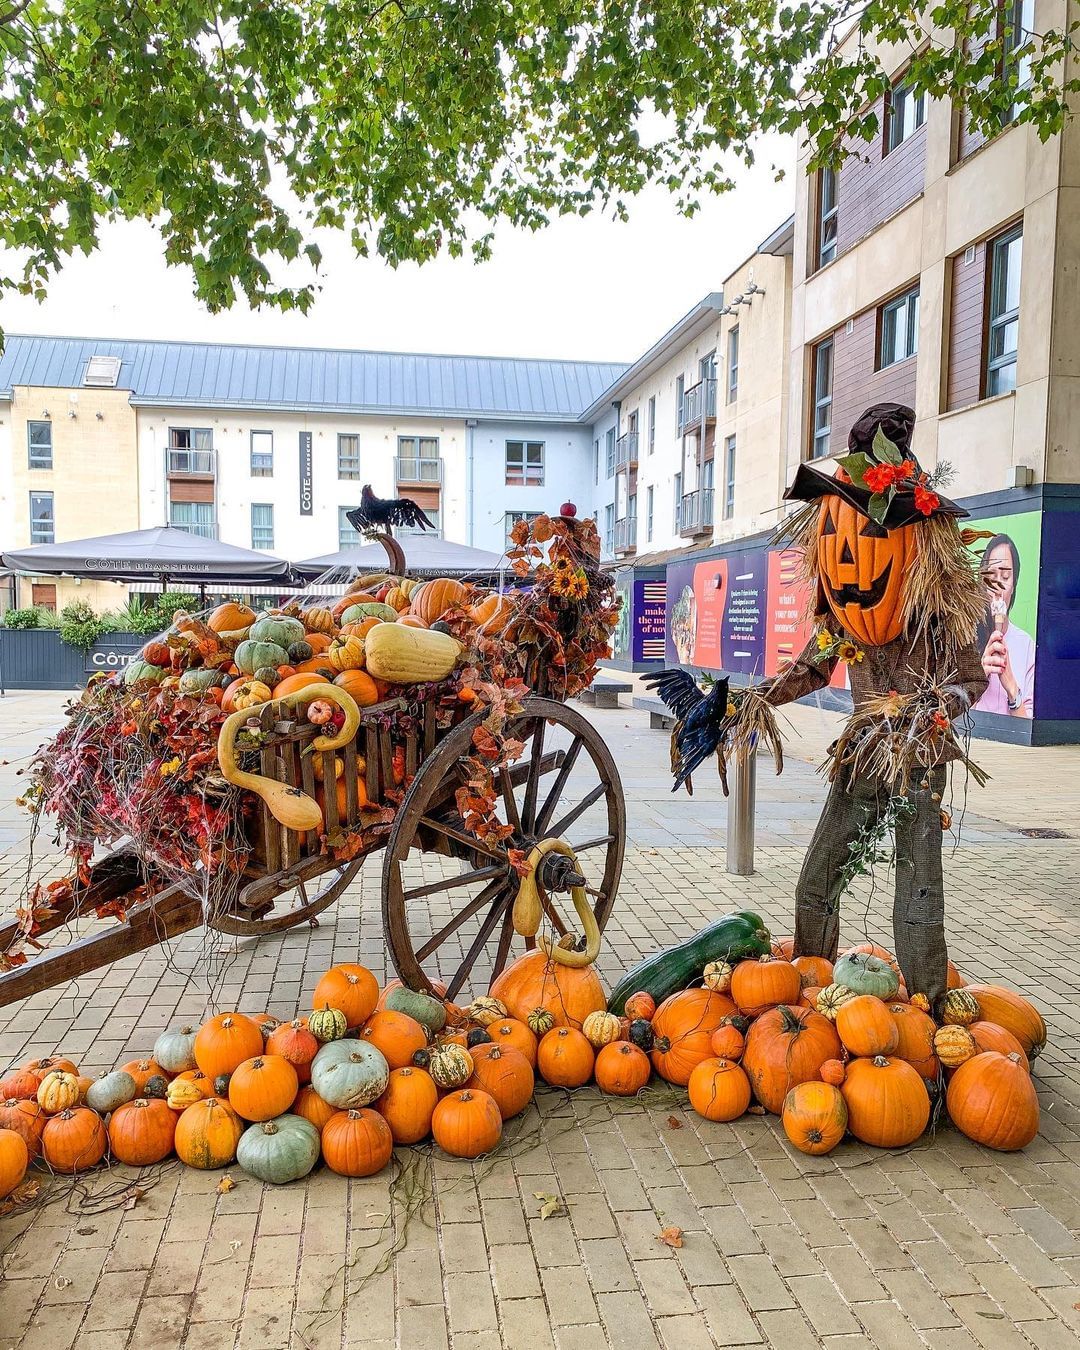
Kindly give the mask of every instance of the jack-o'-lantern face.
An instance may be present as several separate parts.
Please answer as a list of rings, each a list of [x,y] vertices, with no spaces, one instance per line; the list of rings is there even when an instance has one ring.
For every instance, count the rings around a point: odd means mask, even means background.
[[[823,594],[834,616],[857,642],[876,647],[898,638],[903,626],[901,595],[906,573],[914,562],[916,543],[913,524],[886,530],[838,496],[826,496],[822,501],[818,530],[818,564]]]

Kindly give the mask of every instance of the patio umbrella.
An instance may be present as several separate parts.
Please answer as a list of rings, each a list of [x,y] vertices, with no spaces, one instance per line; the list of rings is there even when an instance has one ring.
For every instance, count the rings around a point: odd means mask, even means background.
[[[135,581],[152,578],[190,581],[200,585],[209,582],[281,582],[285,587],[296,581],[288,562],[266,553],[250,550],[167,526],[72,541],[38,545],[4,552],[0,557],[0,564],[10,571],[39,575],[68,575],[100,580]]]
[[[509,565],[505,555],[424,535],[394,536],[405,553],[409,574],[416,576],[454,576],[476,578],[497,578]],[[378,542],[342,549],[336,552],[293,563],[294,571],[313,579],[328,572],[359,573],[383,571],[387,568],[387,553]]]

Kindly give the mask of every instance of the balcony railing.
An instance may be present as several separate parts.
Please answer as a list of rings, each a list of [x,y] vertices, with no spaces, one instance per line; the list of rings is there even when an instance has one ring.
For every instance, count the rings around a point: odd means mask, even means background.
[[[441,458],[407,457],[397,456],[396,461],[396,476],[398,484],[441,484],[443,480],[443,463]]]
[[[620,552],[636,551],[637,525],[637,516],[629,516],[615,520],[614,531],[614,552]]]
[[[171,519],[169,523],[170,527],[184,531],[204,538],[213,539],[218,539],[218,521],[204,521],[196,522]]]
[[[713,512],[714,488],[704,488],[683,495],[680,516],[680,532],[683,537],[698,535],[711,532],[713,524]]]
[[[680,428],[696,425],[704,420],[715,419],[717,400],[717,379],[707,377],[685,391],[683,398]]]
[[[638,453],[639,433],[635,431],[628,431],[616,440],[616,470],[632,467],[638,463]]]
[[[213,449],[193,449],[169,448],[167,452],[167,472],[172,477],[213,477],[215,473],[216,453]]]

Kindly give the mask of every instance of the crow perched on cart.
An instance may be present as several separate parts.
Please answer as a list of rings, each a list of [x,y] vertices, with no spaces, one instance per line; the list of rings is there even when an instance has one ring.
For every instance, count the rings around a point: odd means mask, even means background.
[[[703,693],[691,675],[679,669],[667,669],[644,677],[643,683],[656,689],[661,699],[678,719],[671,735],[671,766],[675,781],[672,792],[685,785],[689,795],[693,794],[692,773],[711,755],[720,751],[728,720],[729,706],[729,680],[725,677],[715,681],[707,693]]]
[[[436,529],[435,525],[416,502],[407,497],[384,499],[376,497],[369,483],[362,488],[361,505],[346,513],[347,520],[362,534],[368,536],[388,527],[396,526],[409,528]]]

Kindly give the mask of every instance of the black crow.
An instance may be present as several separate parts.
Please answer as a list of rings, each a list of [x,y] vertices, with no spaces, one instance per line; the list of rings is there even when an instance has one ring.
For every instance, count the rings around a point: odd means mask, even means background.
[[[419,505],[410,498],[382,499],[375,496],[370,485],[365,485],[362,490],[360,506],[346,513],[348,521],[362,534],[369,534],[382,528],[395,526],[419,528],[423,530],[437,528]]]
[[[643,682],[656,689],[663,701],[678,719],[671,735],[671,767],[675,780],[673,792],[684,784],[691,795],[693,790],[691,775],[710,755],[718,751],[724,735],[729,703],[729,682],[727,678],[717,679],[707,693],[702,693],[692,676],[682,670],[670,669],[645,676]]]

